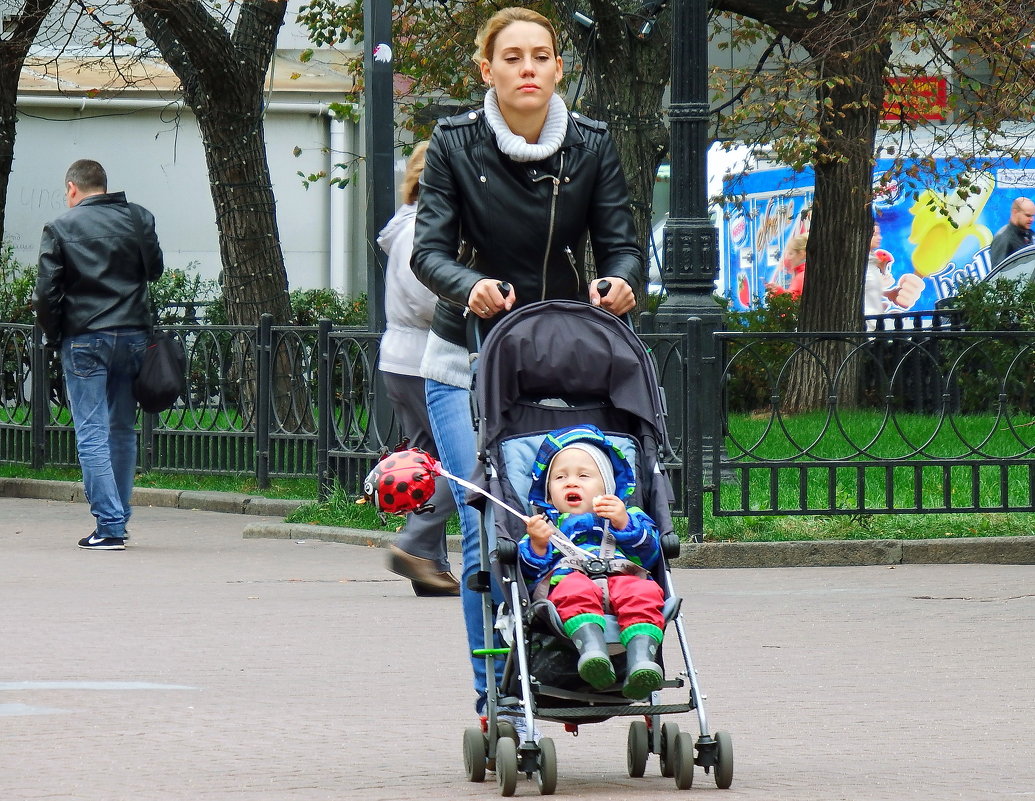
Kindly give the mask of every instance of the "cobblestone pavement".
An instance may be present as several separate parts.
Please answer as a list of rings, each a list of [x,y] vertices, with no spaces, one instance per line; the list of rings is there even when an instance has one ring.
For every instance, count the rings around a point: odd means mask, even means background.
[[[92,553],[74,547],[90,526],[83,504],[0,498],[0,595],[4,604],[0,658],[0,800],[43,799],[65,801],[200,801],[461,799],[499,797],[495,784],[465,782],[460,744],[463,729],[474,722],[457,600],[415,598],[408,584],[384,569],[384,550],[317,541],[242,539],[243,516],[152,507],[137,509],[127,552]],[[628,779],[625,770],[626,720],[584,726],[576,739],[549,722],[540,727],[557,742],[561,799],[764,799],[768,801],[940,801],[1035,797],[1034,765],[1035,566],[911,565],[893,567],[675,570],[712,728],[731,732],[736,756],[733,789],[721,792],[699,768],[691,791],[680,793],[651,760],[645,779]],[[696,715],[673,716],[683,730],[696,731]],[[517,796],[537,796],[535,783],[521,780]]]

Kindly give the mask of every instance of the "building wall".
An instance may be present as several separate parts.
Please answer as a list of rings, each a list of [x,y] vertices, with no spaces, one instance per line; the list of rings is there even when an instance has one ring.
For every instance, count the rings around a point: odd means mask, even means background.
[[[78,158],[94,158],[106,166],[111,191],[125,190],[130,199],[145,206],[156,215],[159,235],[170,268],[195,264],[205,278],[216,278],[220,269],[218,238],[201,140],[193,115],[185,111],[177,121],[175,111],[107,109],[91,106],[82,113],[76,108],[36,108],[30,99],[20,103],[14,166],[7,200],[6,237],[20,262],[35,262],[42,224],[64,212],[63,176],[68,164]],[[270,112],[265,121],[268,157],[277,204],[279,230],[291,288],[330,287],[330,192],[361,195],[355,186],[342,190],[329,188],[325,180],[305,188],[297,172],[316,173],[330,166],[328,117],[311,113]],[[363,220],[360,196],[352,205],[351,219],[344,220],[347,279],[335,288],[356,291],[365,283],[365,263],[362,258]],[[355,126],[349,123],[346,136],[355,137]],[[296,147],[302,151],[298,158],[292,154]]]

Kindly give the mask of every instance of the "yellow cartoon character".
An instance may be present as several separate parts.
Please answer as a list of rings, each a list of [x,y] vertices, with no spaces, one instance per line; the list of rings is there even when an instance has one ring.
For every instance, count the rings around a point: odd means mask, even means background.
[[[914,272],[921,277],[936,275],[945,269],[963,241],[969,236],[975,236],[983,248],[991,243],[992,233],[987,227],[976,222],[991,195],[996,180],[989,172],[961,176],[961,185],[967,187],[967,196],[963,197],[955,190],[945,193],[926,190],[920,194],[910,211],[914,218],[908,240],[915,246],[912,256]]]

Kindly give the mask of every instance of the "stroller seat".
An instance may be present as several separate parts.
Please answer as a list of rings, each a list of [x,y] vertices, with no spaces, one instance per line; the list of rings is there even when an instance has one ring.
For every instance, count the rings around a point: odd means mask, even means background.
[[[510,553],[512,546],[523,534],[523,524],[508,517],[496,520],[498,537],[495,564],[502,585],[516,584],[522,600],[520,607],[506,602],[500,611],[504,618],[515,613],[522,615],[529,648],[529,677],[532,683],[536,708],[543,714],[550,708],[592,705],[627,707],[631,702],[621,692],[621,679],[611,688],[596,690],[589,685],[577,674],[578,652],[566,631],[554,603],[548,598],[532,599],[521,572],[516,553]],[[547,431],[505,438],[499,445],[500,458],[497,464],[499,486],[507,500],[530,514],[534,512],[526,502],[532,482],[531,467]],[[622,450],[636,477],[636,492],[628,501],[629,506],[640,506],[648,461],[636,439],[627,435],[608,431],[608,439]],[[620,643],[620,631],[615,614],[605,613],[605,638],[617,676],[622,677],[626,674],[625,649]],[[671,584],[666,580],[667,566],[664,556],[655,567],[652,577],[666,593],[662,615],[666,626],[678,616],[682,599],[671,591]],[[511,694],[517,695],[516,676],[518,666],[511,661],[505,669],[503,684]],[[548,404],[565,411],[586,408],[590,403]],[[663,687],[681,687],[684,683],[681,678],[664,682]],[[511,624],[498,620],[498,628],[505,629]],[[511,539],[507,547],[499,547],[505,538]],[[660,651],[656,660],[664,668]],[[607,719],[604,714],[594,720]]]

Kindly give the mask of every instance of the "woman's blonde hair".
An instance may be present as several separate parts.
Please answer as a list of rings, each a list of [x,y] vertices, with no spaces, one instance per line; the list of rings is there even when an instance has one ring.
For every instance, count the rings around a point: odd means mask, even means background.
[[[803,253],[806,251],[808,236],[806,235],[799,235],[794,237],[787,243],[787,251],[795,251]]]
[[[419,180],[425,166],[425,153],[428,147],[428,141],[422,141],[417,144],[408,160],[404,177],[400,189],[400,196],[403,204],[411,204],[416,202],[419,191]]]
[[[540,25],[550,33],[554,56],[559,55],[559,47],[557,35],[553,25],[546,17],[530,9],[519,7],[508,7],[497,12],[482,26],[477,35],[475,42],[477,50],[473,57],[475,63],[480,65],[483,60],[491,62],[494,49],[495,41],[501,31],[514,22],[529,22]]]

